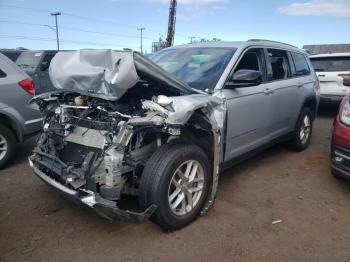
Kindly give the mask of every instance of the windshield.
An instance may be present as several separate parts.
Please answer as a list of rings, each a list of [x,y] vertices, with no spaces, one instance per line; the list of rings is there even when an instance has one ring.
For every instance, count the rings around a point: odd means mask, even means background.
[[[350,71],[350,57],[329,57],[325,58],[310,58],[314,68],[316,72],[321,72],[323,71],[328,72],[349,71]]]
[[[22,52],[24,53],[20,54],[16,61],[16,64],[23,69],[27,71],[29,71],[34,70],[37,66],[40,60],[42,53],[40,52]]]
[[[175,49],[165,50],[149,58],[168,72],[174,74],[179,79],[191,86],[193,88],[201,90],[213,90],[216,84],[227,65],[234,53],[236,49],[230,48],[181,48]]]

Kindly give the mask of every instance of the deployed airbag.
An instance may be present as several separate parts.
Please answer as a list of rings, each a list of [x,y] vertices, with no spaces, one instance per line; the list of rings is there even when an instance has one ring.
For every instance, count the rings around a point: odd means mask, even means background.
[[[110,50],[87,50],[58,52],[51,62],[49,70],[50,78],[55,88],[60,89],[79,92],[97,96],[109,100],[114,100],[120,98],[126,91],[137,83],[139,79],[134,63],[132,52],[121,52]]]
[[[76,51],[65,51],[57,53],[51,62],[49,70],[50,79],[56,89],[77,92],[91,96],[93,96],[108,100],[116,100],[122,97],[128,89],[136,85],[140,78],[158,86],[159,88],[180,94],[191,94],[196,93],[188,85],[182,82],[152,62],[141,55],[130,51],[97,50],[87,49]]]

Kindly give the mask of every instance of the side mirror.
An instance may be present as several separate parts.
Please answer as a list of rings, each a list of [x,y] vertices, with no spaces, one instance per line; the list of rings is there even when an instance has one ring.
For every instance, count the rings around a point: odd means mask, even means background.
[[[254,86],[260,85],[262,82],[262,72],[260,71],[252,70],[242,69],[240,70],[239,70],[234,73],[232,78],[226,85],[227,88],[238,88]]]
[[[45,61],[43,62],[41,62],[40,67],[40,68],[42,71],[46,71],[49,67],[49,62]]]

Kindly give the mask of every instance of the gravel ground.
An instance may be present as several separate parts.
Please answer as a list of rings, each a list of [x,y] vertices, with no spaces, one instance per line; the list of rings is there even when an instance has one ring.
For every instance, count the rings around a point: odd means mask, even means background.
[[[129,225],[112,223],[87,210],[82,209],[63,198],[48,186],[32,175],[26,159],[35,142],[32,138],[19,147],[16,160],[6,169],[0,171],[0,261],[169,261],[328,261],[350,261],[350,183],[332,177],[329,170],[330,137],[333,114],[322,112],[314,124],[314,131],[310,147],[302,153],[293,152],[281,145],[273,148],[227,171],[221,175],[216,203],[209,213],[182,230],[171,233],[164,233],[155,225],[149,222],[141,225]],[[281,223],[273,224],[278,219]]]

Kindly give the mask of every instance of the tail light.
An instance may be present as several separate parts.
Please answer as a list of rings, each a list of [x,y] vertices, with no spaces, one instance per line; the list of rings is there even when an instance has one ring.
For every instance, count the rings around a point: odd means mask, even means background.
[[[31,95],[35,95],[35,90],[33,81],[30,79],[26,79],[24,80],[23,80],[18,83],[22,88],[24,90],[29,94]]]
[[[343,77],[343,85],[346,86],[350,86],[350,74],[341,74],[337,75],[341,77],[342,79]]]

